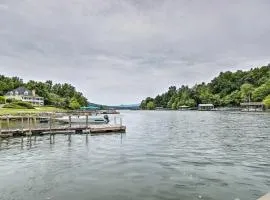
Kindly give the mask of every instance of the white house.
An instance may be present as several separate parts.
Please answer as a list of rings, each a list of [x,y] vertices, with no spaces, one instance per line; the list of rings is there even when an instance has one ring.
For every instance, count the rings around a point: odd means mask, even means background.
[[[26,102],[28,102],[34,105],[35,106],[43,106],[44,104],[44,98],[37,95],[36,96],[35,90],[30,91],[24,87],[20,87],[6,93],[5,98],[8,99],[13,99],[20,100]]]

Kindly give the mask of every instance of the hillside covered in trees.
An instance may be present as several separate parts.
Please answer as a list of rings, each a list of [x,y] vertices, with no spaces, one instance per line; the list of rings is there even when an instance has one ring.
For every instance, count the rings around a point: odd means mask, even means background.
[[[142,101],[140,105],[141,109],[154,109],[157,107],[172,109],[178,109],[182,106],[186,106],[195,107],[201,103],[211,103],[218,107],[223,106],[239,106],[241,102],[254,101],[259,102],[263,101],[265,105],[270,107],[270,63],[269,65],[257,68],[251,69],[249,71],[245,71],[239,70],[235,72],[222,72],[208,84],[205,83],[197,84],[191,88],[187,86],[183,85],[179,88],[175,86],[171,86],[168,91],[162,94],[158,95],[154,98],[148,97]]]
[[[77,109],[81,107],[82,106],[87,106],[88,102],[87,103],[87,98],[83,96],[84,95],[80,92],[76,91],[75,87],[67,83],[61,84],[57,83],[55,84],[54,85],[52,81],[40,82],[35,81],[31,80],[26,83],[24,83],[22,79],[18,77],[6,77],[2,75],[0,75],[0,96],[4,96],[7,92],[12,90],[18,87],[23,86],[30,90],[35,90],[38,95],[42,97],[44,97],[44,101],[45,105],[50,105],[63,108]]]

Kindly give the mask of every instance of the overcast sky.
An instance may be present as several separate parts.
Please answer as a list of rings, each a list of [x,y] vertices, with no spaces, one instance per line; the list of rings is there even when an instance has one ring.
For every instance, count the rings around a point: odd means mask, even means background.
[[[165,91],[171,85],[179,86],[183,84],[192,85],[197,82],[209,81],[221,71],[243,69],[270,63],[270,0],[264,0],[131,0],[0,0],[0,74],[11,76],[19,76],[26,80],[53,80],[53,82],[69,82],[86,95],[91,102],[107,104],[137,103],[147,96],[152,96]]]

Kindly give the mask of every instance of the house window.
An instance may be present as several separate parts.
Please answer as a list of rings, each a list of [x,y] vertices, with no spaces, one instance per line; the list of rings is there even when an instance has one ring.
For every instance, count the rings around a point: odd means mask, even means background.
[[[25,90],[24,95],[28,95],[28,91],[26,91]]]
[[[15,95],[18,95],[20,93],[17,91],[15,91]]]

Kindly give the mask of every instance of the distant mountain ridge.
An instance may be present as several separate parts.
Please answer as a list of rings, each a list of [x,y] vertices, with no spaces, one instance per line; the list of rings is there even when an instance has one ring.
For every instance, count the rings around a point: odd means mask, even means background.
[[[104,109],[102,108],[107,109],[139,109],[140,104],[126,104],[116,105],[112,106],[114,105],[108,106],[110,105],[105,105],[94,103],[89,102],[88,105],[89,106],[100,107],[98,108]]]
[[[116,107],[137,107],[141,105],[139,104],[122,104],[118,106]]]

